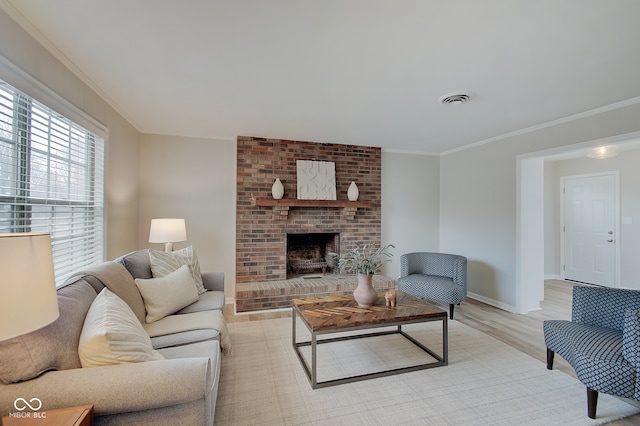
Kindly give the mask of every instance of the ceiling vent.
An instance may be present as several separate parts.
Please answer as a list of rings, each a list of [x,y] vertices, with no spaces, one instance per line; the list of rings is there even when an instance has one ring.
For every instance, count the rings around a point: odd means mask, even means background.
[[[445,104],[461,104],[471,99],[471,95],[461,92],[453,92],[455,93],[450,93],[442,96],[438,99],[440,103]]]

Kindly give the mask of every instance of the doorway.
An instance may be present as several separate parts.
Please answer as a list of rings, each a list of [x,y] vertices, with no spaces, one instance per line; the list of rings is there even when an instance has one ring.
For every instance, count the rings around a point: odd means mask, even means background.
[[[618,175],[616,171],[596,174],[562,177],[561,204],[561,232],[562,278],[569,280],[617,288],[616,275],[616,249],[618,229],[617,217],[618,195]]]

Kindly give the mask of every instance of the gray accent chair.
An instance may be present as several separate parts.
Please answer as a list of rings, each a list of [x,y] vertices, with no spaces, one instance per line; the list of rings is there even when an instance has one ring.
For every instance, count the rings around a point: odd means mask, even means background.
[[[463,301],[467,294],[467,258],[461,255],[427,252],[416,252],[401,255],[401,276],[397,281],[397,286],[399,290],[420,298],[447,304],[449,305],[450,319],[453,319],[455,305]]]
[[[581,286],[575,285],[573,289],[571,320],[548,320],[543,323],[544,337],[547,348],[547,369],[552,370],[555,353],[560,354],[574,369],[577,377],[587,388],[587,413],[589,418],[596,419],[598,392],[640,401],[640,291],[615,288]]]

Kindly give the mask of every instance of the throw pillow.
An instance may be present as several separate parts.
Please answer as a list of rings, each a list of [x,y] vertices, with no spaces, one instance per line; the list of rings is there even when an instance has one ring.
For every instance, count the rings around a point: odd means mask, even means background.
[[[133,363],[165,359],[161,354],[153,349],[150,338],[129,306],[109,289],[104,288],[92,303],[86,316],[80,337],[78,351],[82,367],[94,367],[118,364]]]
[[[157,321],[170,314],[172,314],[198,300],[199,295],[191,274],[187,265],[183,265],[175,271],[161,278],[144,279],[136,278],[135,282],[141,294],[144,301],[146,312],[146,322],[149,323]]]
[[[186,264],[189,268],[199,294],[206,292],[203,283],[198,260],[195,252],[192,246],[185,247],[187,248],[172,252],[166,252],[149,249],[149,253],[152,273],[154,278],[163,277],[176,270],[181,266]]]

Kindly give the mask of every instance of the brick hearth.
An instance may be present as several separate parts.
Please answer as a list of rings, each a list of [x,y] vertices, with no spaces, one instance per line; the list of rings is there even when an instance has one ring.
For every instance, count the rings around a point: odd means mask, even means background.
[[[248,282],[237,285],[236,294],[236,313],[250,312],[273,309],[291,308],[291,300],[309,295],[320,296],[341,293],[352,293],[357,284],[357,278],[353,275],[328,274],[314,278],[306,279],[301,277],[285,280]],[[379,291],[385,291],[391,288],[395,288],[395,280],[376,274],[373,278],[373,287]]]
[[[322,284],[315,280],[287,283],[287,264],[286,259],[287,233],[339,233],[340,252],[349,251],[356,243],[379,245],[381,237],[381,152],[380,148],[247,137],[238,137],[237,144],[236,265],[236,300],[238,312],[271,309],[287,305],[294,288],[297,295],[326,293],[333,291],[352,291],[353,287],[346,289],[347,281],[355,287],[356,278],[340,279]],[[330,205],[321,203],[310,204],[297,201],[296,159],[335,162],[337,200]],[[286,189],[283,199],[276,203],[271,196],[271,187],[276,178],[280,179]],[[357,203],[349,202],[345,194],[352,180],[358,185],[360,196]]]

